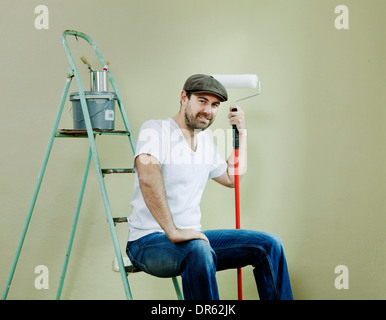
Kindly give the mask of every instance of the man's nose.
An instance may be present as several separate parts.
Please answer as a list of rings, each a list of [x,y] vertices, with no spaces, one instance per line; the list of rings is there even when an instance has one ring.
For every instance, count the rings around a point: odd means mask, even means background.
[[[205,105],[202,110],[202,114],[203,113],[207,115],[211,113],[211,109],[210,105]]]

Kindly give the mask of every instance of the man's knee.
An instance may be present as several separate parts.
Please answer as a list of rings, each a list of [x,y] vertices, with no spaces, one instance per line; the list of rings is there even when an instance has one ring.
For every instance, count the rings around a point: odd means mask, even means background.
[[[198,267],[202,267],[212,265],[216,266],[217,262],[217,258],[215,252],[207,241],[198,239],[196,240],[191,240],[191,242],[188,254],[187,253],[187,258]]]
[[[282,248],[283,247],[283,243],[282,239],[278,236],[274,234],[270,233],[267,235],[269,235],[271,243],[271,245],[278,248]]]
[[[266,244],[265,246],[267,251],[272,254],[277,255],[282,255],[284,250],[283,243],[282,239],[278,236],[274,234],[270,233],[266,233],[266,241],[265,239]]]

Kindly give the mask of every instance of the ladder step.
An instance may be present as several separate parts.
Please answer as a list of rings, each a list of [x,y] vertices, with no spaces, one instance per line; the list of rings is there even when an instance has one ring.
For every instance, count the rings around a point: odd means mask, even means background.
[[[102,174],[106,174],[121,173],[135,173],[135,170],[132,168],[105,168],[107,169],[102,169]]]
[[[128,217],[115,217],[114,216],[113,221],[115,224],[118,223],[123,223],[128,221],[127,218]]]
[[[130,259],[126,258],[123,258],[124,267],[127,274],[130,273],[134,273],[141,272],[141,270],[136,268],[131,262]],[[116,257],[113,261],[113,270],[117,272],[119,272],[119,267],[118,262]]]
[[[123,223],[128,222],[128,221],[127,217],[113,217],[113,223],[116,228],[117,223]]]
[[[71,129],[59,129],[56,134],[55,136],[58,137],[76,137],[87,138],[87,130]],[[93,129],[93,133],[95,134],[104,135],[125,135],[130,136],[131,133],[127,131],[119,130],[109,130]]]
[[[134,273],[141,272],[141,270],[136,268],[135,266],[131,265],[129,266],[125,266],[125,269],[126,273]]]

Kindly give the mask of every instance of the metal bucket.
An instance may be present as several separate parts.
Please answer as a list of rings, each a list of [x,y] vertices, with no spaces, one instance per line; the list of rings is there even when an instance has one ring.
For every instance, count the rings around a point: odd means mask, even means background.
[[[108,91],[108,72],[104,70],[105,71],[91,71],[90,74],[90,85],[91,91],[105,92]]]
[[[105,92],[85,91],[85,97],[90,118],[92,127],[93,129],[108,130],[114,130],[115,126],[115,100],[118,98],[114,92]],[[70,94],[70,101],[72,102],[73,108],[72,107],[73,121],[74,129],[86,130],[86,128],[81,105],[80,97],[78,91]]]

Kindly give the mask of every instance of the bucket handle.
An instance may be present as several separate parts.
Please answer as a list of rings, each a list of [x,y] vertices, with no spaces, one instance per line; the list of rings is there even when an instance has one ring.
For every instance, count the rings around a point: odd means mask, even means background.
[[[101,112],[106,110],[108,105],[108,103],[112,100],[108,99],[110,100],[107,100],[105,104],[102,108],[102,109],[98,111],[92,115],[89,115],[91,120],[91,118],[92,118]],[[80,120],[73,119],[79,122],[84,122],[84,118]],[[72,111],[72,106],[71,109]]]

